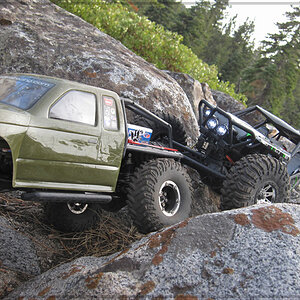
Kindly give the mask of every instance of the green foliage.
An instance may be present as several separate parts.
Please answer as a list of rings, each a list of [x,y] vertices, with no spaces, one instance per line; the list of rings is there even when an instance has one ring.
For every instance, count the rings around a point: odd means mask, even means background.
[[[207,82],[211,88],[222,91],[244,102],[246,101],[246,96],[239,94],[237,95],[234,90],[235,86],[227,82],[220,81],[218,77],[218,68],[214,65],[210,66],[199,59],[193,51],[183,44],[183,37],[177,33],[165,30],[163,26],[155,23],[151,21],[144,16],[141,16],[129,8],[116,1],[107,2],[100,0],[94,0],[81,2],[77,0],[53,0],[54,3],[71,12],[79,16],[109,35],[120,41],[127,47],[140,56],[160,69],[166,69],[171,71],[187,73],[201,82]],[[167,15],[171,11],[164,11]],[[179,5],[178,10],[183,9]],[[158,1],[152,0],[155,2],[159,5]],[[172,0],[169,1],[177,2]]]
[[[299,75],[297,84],[295,89],[293,92],[293,96],[288,98],[288,100],[284,106],[283,109],[282,114],[286,120],[289,120],[296,128],[300,129],[300,77]]]
[[[300,105],[299,88],[297,90],[297,83],[299,86],[300,77],[300,71],[299,67],[300,59],[300,7],[295,7],[293,12],[287,14],[289,20],[284,23],[277,23],[279,33],[273,34],[269,34],[268,39],[264,41],[264,44],[260,54],[261,56],[257,61],[246,73],[246,83],[242,90],[248,95],[250,103],[262,105],[277,115],[282,117],[288,122],[299,127],[299,109]]]
[[[236,91],[239,92],[240,85],[243,80],[244,73],[243,73],[246,68],[251,65],[254,59],[253,45],[250,41],[250,39],[254,29],[254,24],[246,22],[233,32],[233,36],[223,35],[223,45],[221,52],[224,61],[220,65],[221,79],[230,81],[236,84]]]
[[[162,25],[171,31],[176,32],[183,36],[183,43],[190,48],[203,61],[211,65],[216,65],[220,73],[220,80],[228,81],[236,85],[236,91],[239,91],[239,86],[243,78],[243,70],[252,63],[254,46],[250,39],[254,29],[253,23],[247,21],[236,29],[235,18],[225,21],[226,16],[225,11],[228,6],[228,0],[200,1],[195,5],[190,8],[186,8],[183,4],[174,0],[150,0],[146,1],[132,0],[138,9],[138,13],[145,15],[151,20]]]

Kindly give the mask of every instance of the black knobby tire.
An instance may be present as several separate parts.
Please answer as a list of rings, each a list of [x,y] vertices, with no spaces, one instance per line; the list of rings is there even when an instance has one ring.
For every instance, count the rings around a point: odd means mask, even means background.
[[[229,171],[226,178],[223,183],[221,208],[226,209],[239,208],[255,204],[259,202],[266,202],[270,203],[287,202],[289,199],[290,190],[289,176],[285,165],[274,157],[258,154],[252,154],[244,157],[236,163]]]
[[[165,144],[166,143],[166,139],[164,138],[168,137],[168,132],[167,128],[156,122],[152,121],[140,116],[140,115],[135,116],[133,123],[145,127],[150,128],[153,130],[151,138],[151,141],[157,142]],[[174,116],[164,113],[160,113],[162,114],[157,114],[159,117],[169,123],[172,127],[173,140],[184,145],[187,145],[187,134],[182,123],[181,123],[179,119]]]
[[[192,201],[192,190],[191,181],[186,171],[179,162],[177,162],[172,159],[163,159],[159,158],[146,162],[137,168],[131,178],[128,188],[128,206],[130,214],[134,223],[141,232],[145,233],[157,230],[163,227],[177,223],[189,217]]]
[[[74,213],[70,210],[69,205],[74,205],[76,204],[59,203],[53,202],[49,202],[45,204],[44,209],[47,222],[51,224],[57,229],[64,232],[72,232],[83,231],[92,227],[98,222],[100,218],[101,206],[98,204],[87,204],[86,208],[83,212],[78,214]],[[83,205],[85,208],[85,204],[80,204]]]

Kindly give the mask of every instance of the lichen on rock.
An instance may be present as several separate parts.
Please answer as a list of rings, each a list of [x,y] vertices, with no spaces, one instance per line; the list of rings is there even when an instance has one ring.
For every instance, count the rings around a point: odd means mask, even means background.
[[[21,286],[9,295],[8,299],[14,299],[17,295],[25,299],[36,298],[41,293],[45,294],[43,300],[51,295],[59,299],[75,299],[105,297],[116,299],[125,298],[156,299],[228,299],[271,298],[293,298],[300,293],[300,274],[299,270],[300,236],[292,234],[285,229],[286,225],[293,225],[295,229],[300,227],[299,206],[290,204],[276,204],[272,205],[257,205],[252,207],[195,217],[185,222],[151,234],[135,243],[126,251],[104,258],[84,257],[48,271]],[[261,222],[257,222],[257,215],[259,220],[268,218],[272,219],[272,228],[262,228]],[[153,263],[153,259],[158,256],[162,257],[158,263]],[[62,279],[63,274],[72,274]]]

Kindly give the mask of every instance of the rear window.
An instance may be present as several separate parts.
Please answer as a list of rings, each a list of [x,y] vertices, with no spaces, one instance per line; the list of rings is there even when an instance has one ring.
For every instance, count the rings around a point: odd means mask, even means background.
[[[20,76],[16,77],[12,76],[0,76],[0,103],[4,103],[10,105],[26,110],[30,108],[47,92],[56,84],[51,83],[47,81],[28,76]]]

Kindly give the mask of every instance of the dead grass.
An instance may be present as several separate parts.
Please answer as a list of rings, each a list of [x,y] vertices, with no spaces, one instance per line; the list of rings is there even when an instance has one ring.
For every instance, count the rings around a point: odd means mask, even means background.
[[[83,256],[97,256],[97,257],[110,255],[116,252],[125,250],[127,247],[135,241],[141,238],[142,236],[134,226],[127,227],[119,217],[111,213],[103,211],[101,215],[101,221],[92,229],[77,233],[69,233],[67,234],[52,230],[51,238],[59,241],[65,252],[68,256],[68,261]]]
[[[44,218],[43,209],[42,205],[38,203],[21,201],[18,194],[4,193],[0,195],[0,216],[4,217],[10,222],[11,226],[31,239],[34,244],[41,261],[42,269],[44,271],[55,266],[75,259],[84,256],[106,256],[126,249],[131,243],[143,237],[131,223],[125,213],[111,213],[103,211],[100,223],[90,230],[78,233],[63,233],[58,231],[51,227]]]

